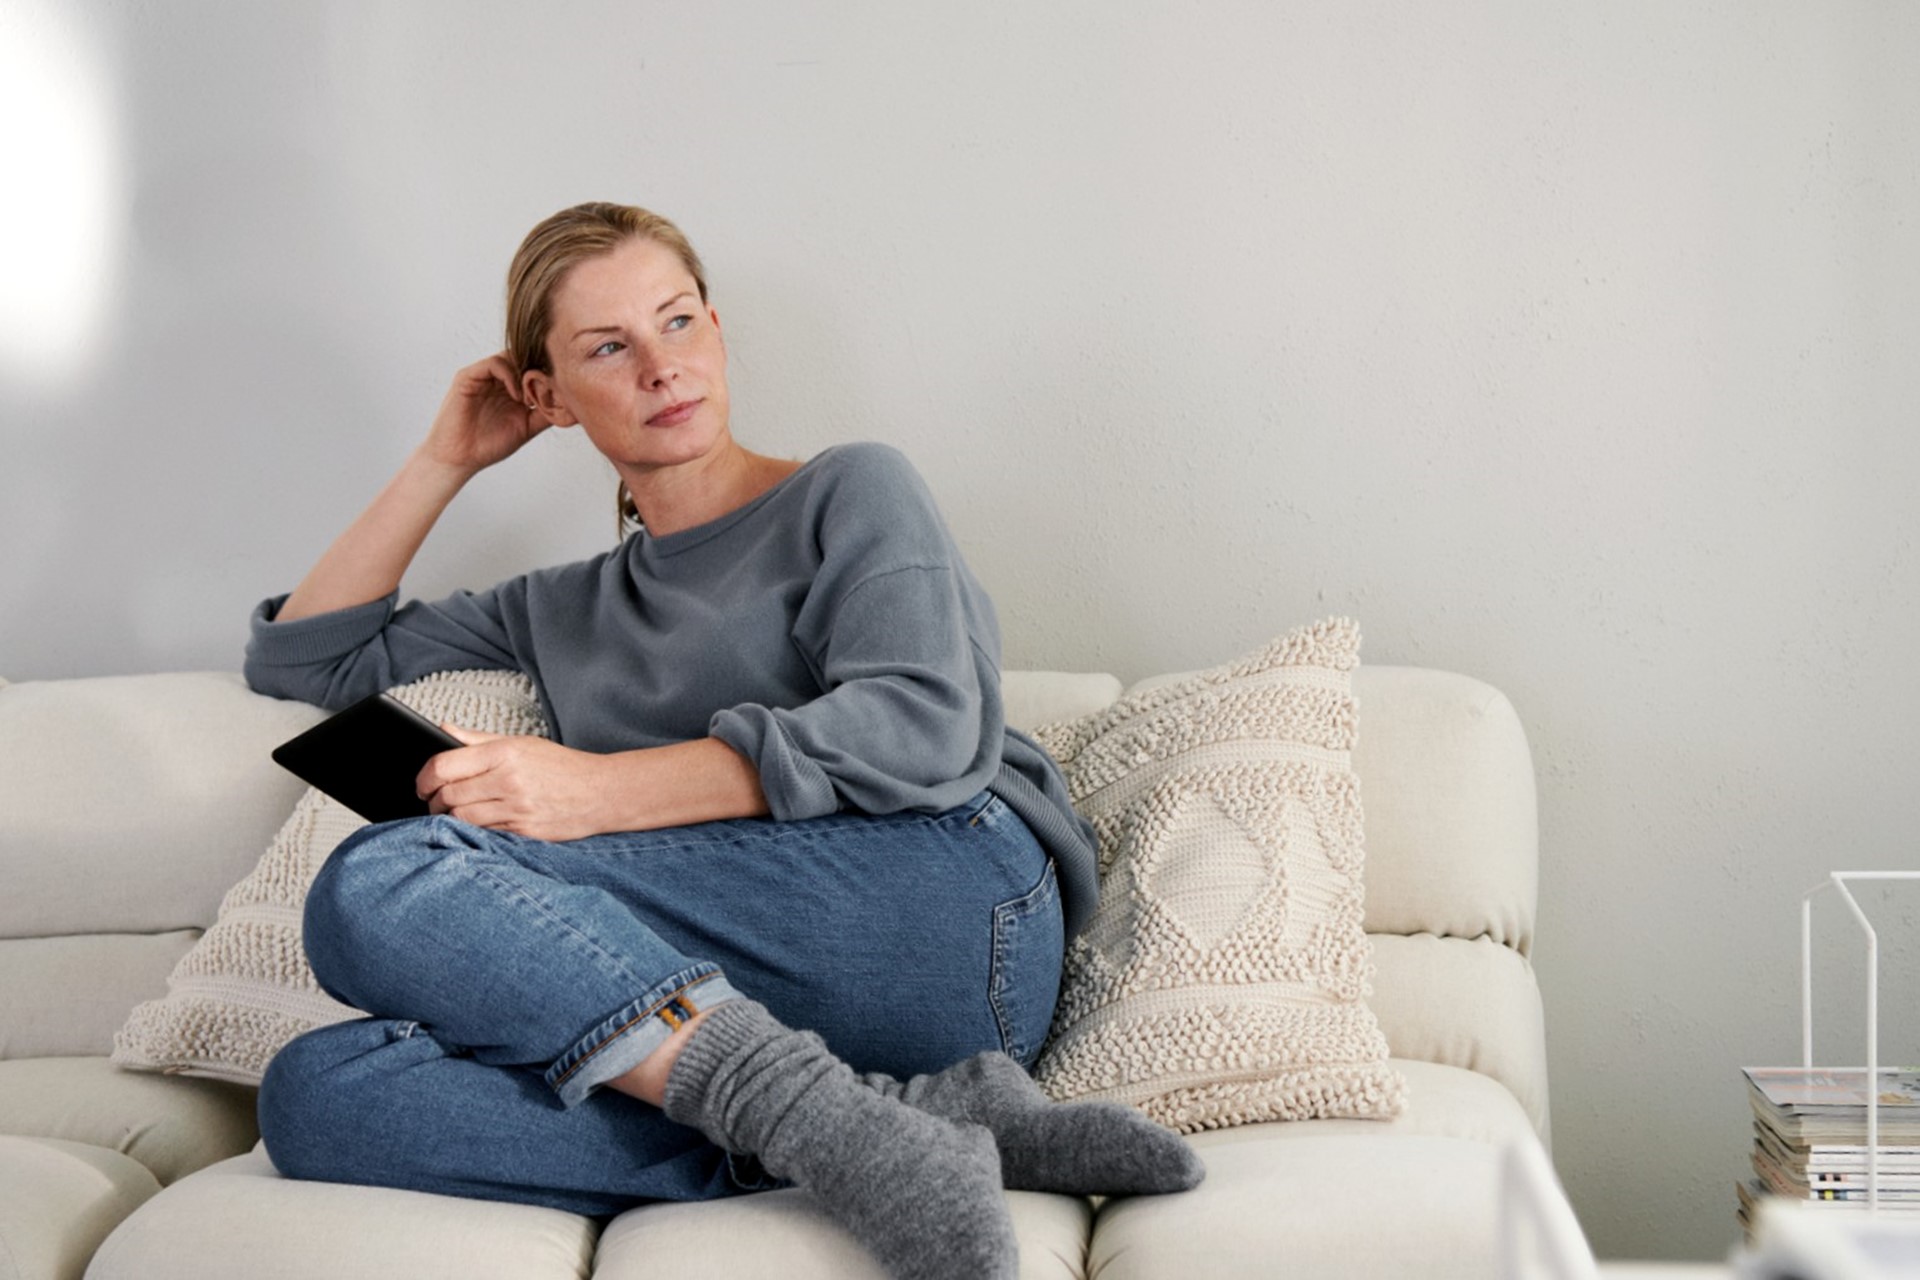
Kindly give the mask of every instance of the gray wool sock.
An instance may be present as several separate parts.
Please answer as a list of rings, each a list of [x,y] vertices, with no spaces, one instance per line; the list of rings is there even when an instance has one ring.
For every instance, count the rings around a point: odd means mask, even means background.
[[[770,1174],[790,1180],[813,1194],[827,1212],[872,1251],[890,1274],[903,1280],[973,1280],[1014,1277],[1018,1269],[1017,1243],[1002,1190],[999,1161],[989,1132],[924,1113],[863,1086],[816,1034],[788,1029],[756,1002],[740,999],[712,1008],[688,1042],[668,1077],[663,1107],[669,1118],[697,1129],[723,1149],[757,1156]]]
[[[1182,1137],[1156,1123],[1135,1108],[1111,1102],[1056,1103],[1049,1099],[1018,1062],[1002,1053],[983,1053],[936,1074],[919,1076],[904,1082],[877,1073],[862,1077],[869,1087],[933,1115],[959,1122],[983,1125],[994,1134],[1006,1188],[1086,1195],[1113,1195],[1178,1192],[1197,1186],[1205,1176],[1205,1164]]]

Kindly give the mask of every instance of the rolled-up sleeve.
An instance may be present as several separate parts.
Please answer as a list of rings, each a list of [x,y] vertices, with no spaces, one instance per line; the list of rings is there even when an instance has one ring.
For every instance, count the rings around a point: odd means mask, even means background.
[[[1005,739],[996,660],[975,643],[966,584],[951,565],[900,567],[865,578],[830,602],[827,615],[816,623],[822,635],[816,658],[826,693],[793,709],[742,704],[714,715],[709,732],[755,763],[773,816],[783,820],[820,816],[846,807],[869,813],[949,809],[985,789],[997,772]]]

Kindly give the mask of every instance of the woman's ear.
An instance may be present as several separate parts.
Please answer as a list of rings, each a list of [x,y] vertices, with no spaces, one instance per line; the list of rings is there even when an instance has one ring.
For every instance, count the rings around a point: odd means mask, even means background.
[[[578,417],[569,411],[560,399],[552,377],[543,370],[527,370],[522,379],[523,400],[532,412],[544,418],[549,426],[564,428],[578,425]]]

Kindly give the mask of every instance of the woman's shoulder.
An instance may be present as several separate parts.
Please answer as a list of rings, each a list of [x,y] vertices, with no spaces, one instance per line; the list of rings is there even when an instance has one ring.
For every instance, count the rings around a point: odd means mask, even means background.
[[[893,446],[872,441],[833,446],[807,465],[812,477],[808,522],[829,560],[842,560],[868,566],[946,564],[954,558],[951,539],[930,488],[905,454]]]
[[[531,610],[550,606],[554,600],[575,601],[592,597],[600,591],[621,581],[625,572],[629,538],[613,547],[583,559],[538,568],[501,584],[496,590],[517,597],[523,607]]]
[[[919,474],[905,454],[895,446],[875,441],[856,441],[831,446],[814,457],[806,466],[806,470],[830,479],[897,483],[905,478],[919,483]]]
[[[810,480],[810,495],[820,508],[852,508],[882,516],[933,510],[933,500],[924,479],[905,454],[894,446],[878,442],[866,441],[835,445],[815,456],[803,470]]]

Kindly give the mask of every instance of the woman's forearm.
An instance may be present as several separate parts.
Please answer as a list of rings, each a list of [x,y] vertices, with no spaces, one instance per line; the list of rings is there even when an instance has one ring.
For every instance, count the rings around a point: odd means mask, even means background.
[[[430,530],[473,473],[430,459],[417,450],[375,499],[333,543],[280,608],[273,621],[287,621],[378,600],[395,590]]]
[[[609,767],[608,816],[602,825],[605,830],[650,830],[732,818],[762,816],[770,812],[755,766],[719,739],[707,738],[667,746],[620,753],[605,757]]]
[[[472,476],[509,456],[550,426],[550,419],[521,401],[518,376],[503,354],[492,355],[462,369],[455,376],[424,441],[374,501],[334,543],[280,609],[274,621],[286,621],[378,600],[393,591],[440,515]]]

